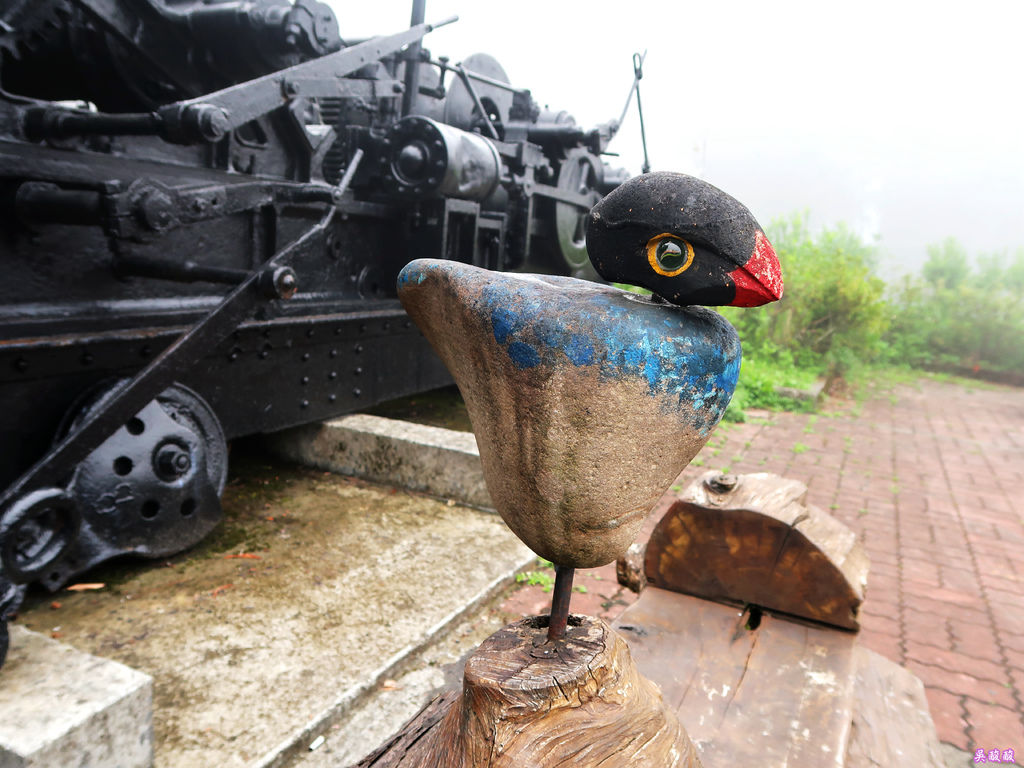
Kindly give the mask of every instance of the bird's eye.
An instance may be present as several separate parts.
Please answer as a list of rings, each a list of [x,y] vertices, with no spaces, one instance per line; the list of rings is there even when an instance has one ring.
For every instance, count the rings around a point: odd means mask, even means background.
[[[664,233],[651,238],[646,245],[649,264],[657,274],[668,277],[672,277],[680,274],[690,267],[694,259],[694,251],[692,246],[689,242],[668,233]]]

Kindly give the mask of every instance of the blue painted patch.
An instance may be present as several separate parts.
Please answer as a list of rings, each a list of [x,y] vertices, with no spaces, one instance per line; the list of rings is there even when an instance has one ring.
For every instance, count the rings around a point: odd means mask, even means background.
[[[595,350],[593,345],[586,336],[579,334],[572,334],[569,338],[565,348],[566,355],[573,364],[578,366],[587,365],[592,365],[595,361]]]
[[[418,285],[422,284],[427,277],[426,270],[422,268],[422,262],[413,261],[406,265],[400,272],[397,279],[398,286],[401,288],[411,283]]]
[[[517,367],[521,369],[532,368],[540,363],[540,357],[536,349],[529,345],[519,341],[514,341],[509,344],[508,351],[509,356]]]
[[[719,419],[734,391],[738,377],[740,348],[735,332],[721,316],[702,308],[681,308],[637,301],[619,291],[566,279],[526,279],[505,275],[486,278],[477,309],[490,318],[495,340],[506,349],[517,368],[566,365],[596,366],[600,376],[615,379],[641,377],[652,396],[667,396],[678,405],[680,416],[692,420],[694,427],[704,433]]]
[[[643,301],[622,291],[570,278],[550,276],[527,276],[490,272],[456,262],[437,260],[416,260],[407,265],[399,275],[399,290],[415,290],[428,278],[448,283],[489,326],[495,339],[518,369],[573,366],[593,367],[603,379],[640,378],[651,396],[659,399],[703,436],[718,422],[736,387],[740,363],[740,346],[735,330],[719,314],[701,307],[682,308]]]
[[[491,313],[491,318],[495,340],[500,344],[505,344],[510,334],[519,329],[522,325],[521,319],[519,318],[507,308],[503,307],[497,307]]]

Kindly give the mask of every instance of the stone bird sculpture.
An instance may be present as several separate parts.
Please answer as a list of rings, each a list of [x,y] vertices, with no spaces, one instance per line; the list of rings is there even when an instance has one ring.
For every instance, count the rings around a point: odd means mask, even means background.
[[[700,305],[756,306],[782,297],[782,278],[777,256],[752,215],[741,203],[710,184],[679,173],[651,173],[627,181],[595,205],[587,227],[587,252],[601,277],[650,289],[651,297],[573,278],[489,271],[458,262],[428,259],[411,261],[398,276],[398,292],[403,305],[450,370],[463,395],[473,425],[490,496],[505,522],[533,551],[556,564],[556,584],[548,637],[555,640],[564,631],[574,567],[597,567],[618,558],[633,541],[650,509],[706,442],[730,400],[737,381],[741,352],[737,333],[722,316]]]

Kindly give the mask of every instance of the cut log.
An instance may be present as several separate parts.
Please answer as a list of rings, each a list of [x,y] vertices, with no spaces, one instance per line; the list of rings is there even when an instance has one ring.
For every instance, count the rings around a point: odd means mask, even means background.
[[[560,766],[582,768],[642,766],[701,768],[696,751],[674,713],[666,704],[656,686],[639,674],[624,640],[601,619],[572,616],[564,640],[548,643],[546,639],[546,617],[525,619],[508,626],[488,638],[467,662],[462,695],[439,698],[409,723],[386,746],[358,764],[360,768],[549,768]]]
[[[806,485],[765,473],[735,476],[722,483],[712,471],[690,486],[657,525],[650,538],[643,563],[649,585],[717,601],[750,604],[848,629],[859,629],[858,610],[863,600],[869,562],[854,533],[823,511],[804,505]]]

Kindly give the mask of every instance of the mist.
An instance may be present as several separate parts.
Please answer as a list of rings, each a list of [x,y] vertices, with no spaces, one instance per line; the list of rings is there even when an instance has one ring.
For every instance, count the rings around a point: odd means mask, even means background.
[[[718,185],[747,204],[763,225],[777,217],[808,210],[812,226],[829,226],[842,221],[878,247],[882,265],[896,272],[915,270],[925,258],[927,245],[953,235],[974,254],[1024,247],[1024,152],[1020,147],[1024,110],[1017,81],[1024,70],[1024,51],[1015,38],[1024,24],[1024,5],[1002,2],[960,4],[928,2],[833,4],[811,2],[688,4],[669,2],[536,2],[498,3],[428,0],[426,20],[433,23],[457,13],[461,20],[429,34],[423,44],[435,54],[459,60],[479,51],[496,57],[515,86],[529,88],[540,105],[570,112],[584,128],[619,117],[633,78],[632,53],[647,51],[640,89],[652,169],[685,171]],[[411,3],[393,0],[354,12],[335,2],[343,39],[390,33],[408,25]],[[606,161],[639,174],[643,156],[635,100]]]

